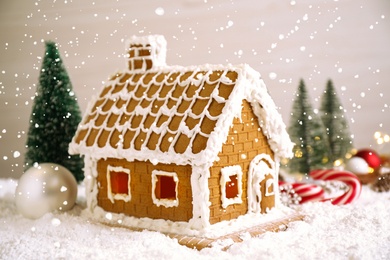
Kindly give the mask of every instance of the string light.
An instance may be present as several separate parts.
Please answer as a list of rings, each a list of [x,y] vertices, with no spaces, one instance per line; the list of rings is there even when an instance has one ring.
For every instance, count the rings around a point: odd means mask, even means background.
[[[388,134],[380,132],[381,131],[377,131],[374,133],[374,137],[375,139],[377,144],[380,145],[387,143],[389,143],[390,141],[390,136]]]

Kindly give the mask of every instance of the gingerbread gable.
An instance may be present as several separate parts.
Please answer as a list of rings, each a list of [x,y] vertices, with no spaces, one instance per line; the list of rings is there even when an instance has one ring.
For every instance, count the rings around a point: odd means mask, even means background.
[[[216,161],[226,139],[234,118],[239,118],[243,100],[249,101],[264,133],[267,137],[271,148],[277,157],[290,157],[292,145],[280,115],[259,74],[247,65],[234,66],[210,65],[187,67],[165,66],[165,39],[148,36],[147,41],[153,38],[158,45],[146,45],[146,49],[142,48],[146,38],[136,38],[141,42],[130,45],[128,70],[114,75],[97,97],[93,98],[70,146],[70,153],[86,154],[95,158],[125,158],[130,161],[135,160],[144,161],[149,160],[153,163],[175,163],[181,165],[196,165],[211,164]]]

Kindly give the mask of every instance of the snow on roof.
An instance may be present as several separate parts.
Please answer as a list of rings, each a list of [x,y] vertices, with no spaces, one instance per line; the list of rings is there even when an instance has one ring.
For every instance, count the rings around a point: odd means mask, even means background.
[[[185,67],[175,66],[163,66],[130,70],[115,75],[101,91],[99,95],[91,100],[86,113],[69,147],[69,152],[73,154],[86,154],[95,158],[125,158],[129,160],[149,160],[153,163],[170,163],[199,165],[216,161],[226,139],[234,118],[240,116],[242,101],[245,99],[250,102],[258,119],[263,132],[267,136],[271,148],[277,157],[291,157],[293,145],[290,140],[284,123],[258,72],[246,65],[233,66],[211,65]]]

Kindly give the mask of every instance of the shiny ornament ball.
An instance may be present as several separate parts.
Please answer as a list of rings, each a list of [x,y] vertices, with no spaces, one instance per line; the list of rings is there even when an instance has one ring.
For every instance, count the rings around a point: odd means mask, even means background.
[[[380,157],[374,150],[370,149],[362,149],[360,150],[359,150],[355,156],[355,157],[359,157],[364,159],[368,164],[371,168],[376,169],[380,167],[381,165],[381,159]]]
[[[69,170],[60,165],[52,163],[42,163],[28,169],[21,177],[18,183],[15,194],[15,201],[17,209],[22,215],[28,218],[35,219],[39,218],[45,214],[57,210],[62,211],[66,211],[70,209],[74,206],[77,196],[77,183],[75,178]]]
[[[345,167],[345,169],[353,173],[358,174],[368,174],[370,170],[369,167],[368,163],[362,158],[358,157],[353,157],[347,161]]]

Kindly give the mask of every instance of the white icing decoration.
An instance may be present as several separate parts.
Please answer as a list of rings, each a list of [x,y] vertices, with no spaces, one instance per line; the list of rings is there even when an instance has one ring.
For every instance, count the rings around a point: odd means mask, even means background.
[[[222,207],[225,208],[230,205],[235,204],[241,204],[242,202],[242,175],[243,173],[241,168],[238,164],[233,166],[228,166],[221,169],[221,180],[220,178],[221,195]],[[231,181],[230,177],[234,175],[237,175],[237,178],[238,192],[237,196],[233,198],[227,198],[226,195],[226,184]]]
[[[107,174],[106,172],[107,182],[107,196],[113,204],[114,202],[115,204],[115,200],[122,200],[128,203],[131,199],[131,195],[130,184],[131,180],[130,171],[129,169],[118,166],[116,167],[108,165],[107,170]],[[121,193],[114,193],[112,192],[111,179],[111,172],[123,172],[127,174],[128,174],[128,184],[127,182],[128,188],[128,192],[127,194]]]
[[[247,189],[248,197],[248,212],[261,213],[261,208],[262,192],[266,193],[266,191],[261,191],[260,187],[260,183],[264,180],[267,174],[271,174],[275,187],[277,183],[277,178],[275,172],[275,163],[272,159],[268,154],[260,154],[255,157],[251,162],[249,167],[248,178],[248,185]],[[265,161],[266,161],[272,166],[270,168]]]
[[[196,83],[195,76],[198,70],[207,71],[202,80],[210,81],[208,75],[217,70],[221,70],[225,74],[229,71],[234,71],[239,74],[229,99],[223,101],[225,105],[220,116],[212,117],[207,109],[199,115],[195,115],[189,110],[186,115],[195,119],[208,117],[212,120],[217,120],[214,130],[208,135],[200,132],[200,124],[191,130],[182,122],[176,132],[168,129],[169,122],[164,122],[159,128],[155,124],[146,129],[142,121],[139,128],[130,128],[131,117],[124,125],[119,126],[117,121],[112,128],[107,126],[108,116],[99,128],[99,133],[104,130],[113,133],[116,128],[123,136],[128,129],[135,131],[137,136],[140,131],[151,133],[153,131],[163,136],[167,132],[174,134],[179,132],[189,136],[191,144],[197,133],[208,138],[206,149],[194,155],[189,147],[183,154],[177,155],[172,144],[167,152],[163,152],[158,149],[151,150],[146,146],[148,139],[143,143],[140,151],[133,148],[125,149],[121,146],[114,148],[107,141],[104,147],[98,147],[96,142],[91,146],[86,146],[85,141],[78,144],[73,141],[70,145],[69,152],[73,153],[89,154],[97,158],[110,157],[125,158],[129,161],[137,160],[144,161],[153,158],[161,163],[168,164],[174,162],[180,165],[195,164],[199,165],[215,162],[227,137],[233,118],[240,118],[242,100],[246,99],[251,103],[255,114],[262,126],[263,133],[267,136],[271,148],[276,155],[282,157],[291,157],[293,144],[290,140],[281,117],[268,93],[259,73],[252,69],[247,65],[229,66],[215,65],[206,65],[193,67],[161,67],[157,70],[149,70],[150,73],[167,73],[174,71],[181,73],[191,72],[193,76],[187,78],[192,84]],[[176,113],[176,105],[169,109],[165,103],[155,115],[151,111],[151,104],[145,108],[137,107],[133,116],[140,115],[145,119],[147,114],[158,117],[162,115],[170,116]],[[142,101],[142,97],[136,97],[134,91],[130,93],[117,92],[111,95],[112,99],[120,95],[126,100]],[[93,128],[94,121],[92,120],[87,123],[79,125],[78,130]],[[217,88],[211,93],[209,101],[220,99]],[[140,78],[138,85],[147,88],[153,83],[153,79],[145,86]],[[173,83],[169,83],[164,80],[160,84],[179,84],[180,75]],[[194,102],[196,98],[189,98],[184,95],[182,99]],[[100,112],[101,116],[113,112],[113,111]],[[90,115],[86,114],[81,122],[85,122]],[[199,98],[200,87],[194,95]],[[111,84],[115,85],[120,78],[116,78]],[[125,104],[119,111],[125,113]],[[92,99],[90,107],[92,107],[96,99]],[[171,96],[172,89],[164,100]],[[174,144],[179,135],[176,135],[176,139],[172,140]]]
[[[266,184],[266,188],[265,195],[266,197],[270,196],[275,195],[275,187],[273,178],[269,179],[267,179]]]
[[[209,218],[210,214],[210,210],[209,207],[211,203],[209,199],[210,192],[208,186],[208,180],[210,176],[209,170],[212,165],[206,164],[199,166],[195,164],[192,168],[191,180],[191,184],[193,200],[193,217],[189,220],[190,227],[196,229],[200,230],[206,228],[210,226]]]
[[[143,45],[150,44],[150,50],[151,56],[137,57],[138,56],[132,58],[128,57],[128,61],[131,62],[133,67],[136,60],[148,59],[153,60],[153,64],[152,68],[162,66],[166,66],[166,55],[167,43],[164,36],[158,35],[150,35],[141,37],[137,36],[133,36],[128,40],[126,42],[126,48],[127,50],[131,44],[139,44]],[[134,71],[145,71],[146,68],[144,63],[142,68]],[[135,52],[139,52],[137,48],[133,48]],[[145,47],[140,47],[143,49]]]
[[[96,207],[98,207],[97,203],[98,187],[97,179],[96,179],[98,174],[97,172],[96,161],[90,157],[85,155],[84,160],[84,178],[83,183],[85,186],[86,199],[87,209],[88,211],[93,212]]]
[[[234,118],[241,118],[242,101],[247,100],[251,105],[263,132],[267,137],[270,146],[274,154],[275,164],[269,155],[260,155],[272,165],[273,172],[278,172],[280,157],[292,157],[292,145],[281,117],[261,78],[260,74],[247,65],[206,65],[185,67],[177,66],[167,66],[165,62],[166,56],[166,44],[164,36],[132,37],[131,42],[143,44],[149,43],[155,51],[151,52],[153,63],[153,67],[146,72],[141,69],[122,72],[120,76],[110,81],[102,90],[107,87],[111,88],[106,94],[112,100],[122,99],[125,104],[118,108],[115,103],[108,111],[103,111],[104,104],[98,106],[95,112],[91,113],[96,102],[103,98],[108,103],[107,97],[92,97],[82,121],[78,127],[78,132],[87,129],[92,132],[97,117],[106,115],[130,115],[126,110],[127,105],[130,100],[138,101],[165,101],[171,98],[192,102],[190,108],[199,96],[199,87],[192,98],[184,94],[178,98],[171,97],[173,89],[160,99],[158,90],[152,97],[143,96],[139,97],[135,96],[136,90],[128,93],[127,86],[133,85],[137,88],[148,88],[152,85],[175,85],[189,88],[191,84],[199,86],[205,83],[231,85],[233,89],[227,100],[220,96],[218,87],[210,94],[209,103],[212,99],[224,104],[222,113],[214,118],[207,109],[200,115],[196,115],[190,110],[180,114],[175,106],[169,109],[166,103],[155,113],[151,112],[153,102],[144,108],[138,106],[128,120],[121,126],[117,120],[113,126],[108,126],[109,116],[98,127],[98,137],[103,130],[109,132],[109,141],[115,129],[121,134],[116,147],[112,147],[108,141],[103,147],[99,147],[96,141],[90,146],[86,146],[86,138],[76,144],[76,134],[69,146],[69,154],[81,154],[85,156],[85,181],[87,193],[87,206],[91,211],[98,208],[97,204],[98,184],[96,180],[97,174],[96,164],[99,159],[114,158],[124,158],[128,161],[149,161],[155,165],[159,163],[167,164],[192,165],[191,181],[193,198],[193,217],[188,223],[190,228],[200,230],[209,226],[210,206],[208,185],[209,169],[218,159],[218,155],[227,137]],[[190,140],[190,144],[182,154],[176,154],[173,144],[168,151],[163,152],[158,148],[162,140],[161,137],[155,150],[150,150],[146,145],[150,135],[146,135],[146,139],[140,150],[123,148],[123,137],[128,129],[135,131],[136,136],[142,131],[147,133],[154,132],[163,136],[168,132],[173,134],[172,144],[177,143],[178,133],[186,135]],[[183,120],[175,132],[167,128],[169,121],[157,127],[156,123],[145,129],[143,121],[137,129],[130,128],[130,121],[137,115],[145,119],[147,115],[158,117],[165,115],[169,116],[174,115],[191,117],[202,120],[206,118],[217,121],[214,130],[209,134],[202,133],[200,127],[201,121],[197,126],[190,130]],[[192,153],[192,144],[197,133],[207,137],[207,144],[204,150],[196,154]],[[249,211],[256,211],[256,206],[254,202],[257,194],[248,194]],[[220,76],[214,83],[209,76],[216,71],[220,71]],[[237,73],[237,78],[234,83],[226,74],[231,71]],[[146,84],[144,80],[146,73],[157,74]],[[125,85],[119,92],[111,93],[116,85]],[[124,82],[119,82],[125,73],[132,75]],[[191,73],[184,81],[179,80],[186,73]],[[171,77],[172,73],[180,73],[176,78]],[[274,174],[275,185],[277,185],[277,174]],[[85,123],[89,117],[95,117],[91,121]],[[277,188],[274,195],[278,198]],[[249,173],[248,180],[253,177]],[[160,79],[163,73],[165,78]],[[141,77],[135,81],[135,77]]]
[[[152,191],[151,191],[153,203],[158,206],[163,206],[168,208],[171,207],[175,207],[179,206],[178,191],[178,186],[179,180],[176,172],[169,172],[158,170],[153,170],[152,173]],[[158,175],[168,176],[172,177],[176,184],[175,189],[176,198],[174,199],[159,199],[157,198],[155,193],[156,185],[158,181]]]

